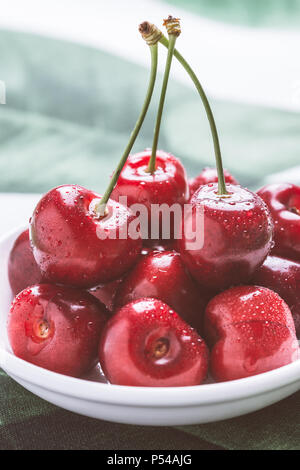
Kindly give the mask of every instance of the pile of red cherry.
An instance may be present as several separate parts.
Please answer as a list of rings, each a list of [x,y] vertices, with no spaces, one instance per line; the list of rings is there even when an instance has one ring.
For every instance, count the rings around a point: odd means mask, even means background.
[[[67,375],[82,376],[99,361],[107,379],[114,384],[149,386],[179,386],[200,384],[205,380],[209,367],[213,378],[219,381],[236,379],[264,372],[288,364],[300,356],[294,327],[300,334],[300,188],[291,184],[270,185],[255,194],[238,185],[231,175],[226,174],[229,197],[220,198],[216,194],[216,171],[211,169],[204,169],[199,176],[188,183],[181,163],[171,155],[162,152],[157,161],[160,171],[160,192],[154,192],[155,178],[144,172],[148,154],[129,156],[126,175],[117,186],[118,192],[148,202],[186,200],[190,188],[192,205],[202,204],[205,209],[205,238],[203,247],[197,251],[186,251],[184,240],[143,244],[141,240],[100,240],[96,230],[110,230],[132,216],[127,208],[118,206],[113,215],[104,224],[90,212],[91,203],[100,196],[79,186],[60,186],[44,195],[35,210],[30,224],[31,244],[27,230],[17,238],[9,257],[9,279],[15,298],[9,315],[8,330],[11,344],[15,355],[39,366]],[[274,244],[272,240],[273,220],[274,224]],[[117,205],[113,200],[108,204]]]
[[[224,381],[242,378],[275,369],[300,358],[297,336],[300,332],[300,187],[290,184],[269,185],[254,193],[244,188],[223,168],[215,123],[202,87],[186,62],[174,49],[176,37],[180,34],[179,19],[169,17],[164,23],[168,28],[169,42],[155,26],[145,22],[139,27],[152,52],[151,78],[144,107],[124,154],[103,197],[78,185],[65,185],[54,188],[42,197],[34,211],[29,228],[18,237],[10,253],[8,270],[10,285],[15,296],[8,319],[8,334],[13,351],[19,357],[38,366],[63,374],[82,377],[99,362],[108,381],[114,384],[138,386],[185,386],[202,384],[209,372],[216,381]],[[171,154],[156,150],[163,106],[173,53],[190,74],[203,101],[211,127],[218,171],[206,167],[196,178],[188,181],[183,164]],[[182,206],[189,203],[190,211],[182,222],[182,236],[178,238],[178,227],[169,228],[171,239],[148,240],[142,231],[134,238],[127,227],[137,219],[129,207],[137,203],[142,204],[149,212],[148,228],[152,227],[151,209],[153,205]],[[153,90],[157,63],[157,40],[169,49],[152,149],[133,155],[128,155],[147,111]],[[191,247],[190,238],[199,210],[203,215],[203,244]],[[119,202],[121,196],[127,196],[127,207]],[[159,225],[158,234],[164,233]]]

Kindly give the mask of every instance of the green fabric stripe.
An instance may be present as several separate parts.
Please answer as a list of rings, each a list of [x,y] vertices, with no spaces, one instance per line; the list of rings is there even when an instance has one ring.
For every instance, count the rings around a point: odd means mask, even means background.
[[[88,449],[112,449],[119,450],[144,449],[175,450],[180,449],[189,450],[196,449],[217,450],[222,448],[202,439],[198,436],[190,435],[179,429],[164,427],[160,428],[139,426],[130,426],[95,420],[62,410],[36,397],[6,376],[0,383],[0,408],[1,418],[5,417],[0,426],[0,449],[40,449],[44,450],[65,449],[83,450]]]
[[[127,142],[128,136],[136,120],[147,84],[148,70],[97,50],[86,47],[25,34],[0,31],[1,77],[7,83],[7,104],[0,106],[0,191],[42,192],[62,183],[78,183],[99,191],[104,188]],[[299,164],[300,133],[300,115],[261,108],[218,101],[213,101],[212,105],[220,135],[224,164],[245,185],[255,187],[261,185],[266,175]],[[169,85],[159,147],[169,150],[182,159],[190,175],[199,172],[204,165],[214,165],[213,149],[208,124],[196,91],[171,80]],[[151,144],[159,89],[160,76],[154,98],[140,136],[134,148],[136,152]]]
[[[231,450],[300,450],[300,391],[292,396],[282,401],[257,412],[222,422],[203,425],[180,427],[184,431],[208,440],[213,443],[227,448]]]
[[[5,375],[1,377],[0,388],[1,417],[0,434],[0,448],[6,448],[9,441],[9,448],[56,449],[77,449],[131,449],[134,444],[136,449],[211,449],[226,448],[232,450],[241,449],[292,450],[300,448],[300,392],[287,399],[260,411],[241,417],[221,422],[194,426],[183,426],[175,428],[162,428],[135,426],[129,426],[90,419],[60,409],[31,394]]]
[[[289,29],[299,27],[300,21],[300,0],[244,0],[240,1],[232,0],[215,0],[211,1],[205,0],[166,0],[167,4],[185,9],[214,20],[222,21],[234,24],[241,24],[254,27],[285,27]]]
[[[40,399],[34,395],[28,392],[25,392],[23,388],[17,384],[2,371],[1,370],[0,381],[0,427],[13,423],[20,423],[23,427],[23,421],[33,416],[45,415],[52,412],[55,407]]]

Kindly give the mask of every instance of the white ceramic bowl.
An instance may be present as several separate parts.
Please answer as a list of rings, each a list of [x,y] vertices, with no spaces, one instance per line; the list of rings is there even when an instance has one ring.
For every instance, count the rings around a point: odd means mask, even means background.
[[[7,276],[7,263],[9,252],[15,239],[23,229],[19,229],[8,234],[0,240],[0,290],[1,294],[0,303],[0,366],[16,381],[30,391],[42,398],[54,404],[71,411],[95,418],[124,423],[144,425],[180,425],[213,422],[242,415],[263,408],[280,400],[300,390],[300,360],[288,365],[272,371],[252,377],[224,383],[185,387],[159,388],[150,388],[119,386],[88,380],[72,378],[43,369],[26,362],[14,356],[8,342],[6,330],[6,321],[12,297]]]

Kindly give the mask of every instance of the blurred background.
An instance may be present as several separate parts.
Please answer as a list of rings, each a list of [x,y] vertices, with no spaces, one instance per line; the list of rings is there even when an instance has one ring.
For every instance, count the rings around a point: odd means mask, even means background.
[[[254,189],[270,181],[286,181],[300,184],[300,65],[299,60],[300,28],[300,0],[105,0],[11,0],[1,4],[0,27],[0,102],[0,126],[0,206],[5,213],[0,230],[24,221],[31,211],[38,194],[62,183],[77,183],[102,192],[123,151],[140,110],[147,86],[150,62],[149,50],[136,29],[141,21],[148,20],[161,26],[163,18],[170,14],[181,17],[182,31],[177,46],[194,68],[210,98],[220,136],[224,164],[242,184]],[[214,156],[209,127],[199,98],[188,77],[174,60],[167,95],[159,146],[182,159],[191,177],[207,165],[214,165]],[[160,46],[160,73],[150,110],[133,151],[139,151],[151,145],[156,111],[166,50]]]

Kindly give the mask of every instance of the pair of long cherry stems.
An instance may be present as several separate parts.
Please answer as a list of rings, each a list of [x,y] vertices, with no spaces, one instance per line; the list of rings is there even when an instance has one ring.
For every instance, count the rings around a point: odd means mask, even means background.
[[[167,39],[157,27],[147,22],[141,24],[139,30],[149,46],[151,55],[151,68],[149,82],[145,100],[139,117],[136,123],[122,157],[111,179],[107,189],[95,209],[99,217],[105,214],[106,205],[113,190],[117,183],[120,174],[125,164],[129,154],[139,133],[150,104],[154,88],[157,73],[158,51],[158,41],[168,49],[162,86],[155,127],[153,141],[151,156],[147,170],[151,174],[155,174],[156,164],[156,155],[163,110],[173,56],[177,59],[184,68],[192,80],[199,94],[205,109],[211,131],[213,141],[216,164],[218,175],[218,195],[225,196],[228,194],[226,189],[218,134],[213,114],[206,95],[201,84],[192,68],[175,47],[176,40],[180,33],[180,27],[179,20],[175,18],[170,17],[163,22],[167,28],[169,40]]]

